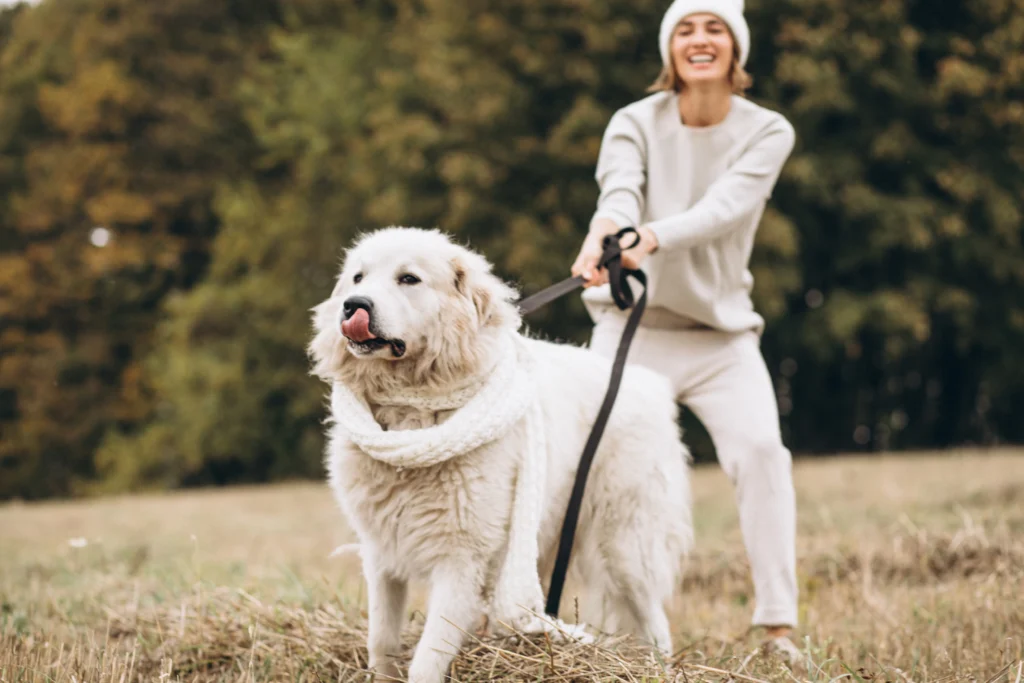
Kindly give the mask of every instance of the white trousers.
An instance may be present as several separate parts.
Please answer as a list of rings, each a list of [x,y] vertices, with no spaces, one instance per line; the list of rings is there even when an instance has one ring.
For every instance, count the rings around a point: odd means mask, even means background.
[[[741,528],[752,572],[756,603],[753,625],[797,625],[797,590],[795,563],[796,508],[791,466],[791,454],[782,442],[776,398],[770,376],[760,349],[759,337],[755,332],[729,333],[706,329],[653,329],[640,326],[631,346],[627,362],[646,366],[670,378],[680,403],[694,412],[712,438],[719,463],[735,487]],[[615,310],[598,317],[589,348],[605,357],[614,358],[626,317]]]

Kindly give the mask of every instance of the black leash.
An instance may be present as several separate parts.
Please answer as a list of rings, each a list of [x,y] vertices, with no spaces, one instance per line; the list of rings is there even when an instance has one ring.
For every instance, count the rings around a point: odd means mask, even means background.
[[[619,239],[631,233],[636,239],[625,250],[636,245],[640,238],[635,228],[627,227],[612,235],[605,236],[602,244],[603,252],[598,266],[608,269],[610,287],[615,304],[620,310],[632,309],[621,337],[613,364],[610,381],[602,404],[581,456],[573,488],[564,519],[545,610],[548,615],[557,617],[585,487],[591,465],[604,431],[619,389],[629,348],[646,306],[647,290],[646,276],[642,271],[623,268],[621,262],[622,247]],[[518,302],[520,313],[526,315],[560,297],[581,287],[585,281],[582,276],[575,276],[562,281]],[[639,299],[635,301],[627,277],[633,277],[644,287]]]

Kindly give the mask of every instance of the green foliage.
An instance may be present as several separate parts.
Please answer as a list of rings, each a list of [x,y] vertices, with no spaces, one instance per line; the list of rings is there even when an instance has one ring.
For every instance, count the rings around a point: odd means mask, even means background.
[[[160,301],[174,287],[190,288],[201,277],[219,220],[211,204],[218,181],[247,165],[249,140],[232,93],[244,52],[255,48],[275,8],[269,1],[230,4],[188,0],[157,4],[122,0],[52,0],[18,12],[0,58],[0,180],[5,188],[0,249],[0,497],[69,493],[94,476],[94,450],[112,426],[137,424],[150,411],[139,361],[147,352]]]
[[[1024,438],[1017,415],[1024,406],[1024,330],[1019,321],[1024,311],[1024,257],[1022,224],[1024,177],[1024,3],[1020,1],[930,4],[893,0],[856,10],[832,0],[815,2],[770,3],[756,9],[752,22],[772,16],[777,65],[770,78],[773,97],[798,130],[799,144],[781,180],[775,206],[800,227],[799,267],[806,289],[822,293],[820,308],[795,299],[766,340],[770,356],[800,359],[798,374],[779,383],[790,391],[792,412],[788,425],[793,443],[809,450],[835,449],[859,424],[871,431],[871,447],[930,446]]]
[[[366,20],[349,12],[299,13],[289,19],[289,28],[272,31],[267,52],[252,63],[238,94],[246,121],[260,146],[249,172],[223,184],[215,207],[223,222],[211,249],[211,262],[205,281],[168,301],[148,369],[156,404],[155,416],[139,434],[113,434],[97,455],[107,488],[217,484],[319,475],[325,391],[319,381],[309,377],[305,348],[309,335],[309,309],[331,292],[343,245],[358,231],[361,208],[369,205],[356,189],[362,181],[360,166],[351,162],[357,153],[369,84],[362,65],[376,58],[378,29],[371,16]]]
[[[657,29],[665,3],[660,0],[526,0],[302,1],[213,3],[196,0],[50,0],[0,16],[0,299],[0,495],[50,495],[82,490],[213,484],[319,475],[324,388],[307,375],[308,308],[328,294],[341,250],[360,231],[392,223],[443,228],[484,253],[528,294],[566,276],[598,197],[593,172],[602,134],[612,111],[640,97],[658,72]],[[763,345],[777,385],[787,442],[798,452],[1023,441],[1024,381],[1024,129],[1024,0],[934,3],[892,0],[852,9],[838,0],[750,0],[752,98],[787,115],[799,138],[760,227],[754,256],[755,304],[769,322]],[[567,297],[529,319],[530,327],[560,339],[585,342],[590,324],[577,297]],[[96,225],[114,236],[102,249],[88,243]]]

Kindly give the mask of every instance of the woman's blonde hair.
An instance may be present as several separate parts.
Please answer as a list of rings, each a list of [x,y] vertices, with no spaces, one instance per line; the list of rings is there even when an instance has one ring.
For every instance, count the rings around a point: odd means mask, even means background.
[[[680,92],[684,84],[678,74],[670,57],[668,64],[664,65],[655,81],[647,88],[647,92],[673,91]],[[745,91],[752,86],[753,79],[740,63],[738,46],[734,40],[732,65],[729,76],[729,81],[733,92],[738,95],[745,95]]]

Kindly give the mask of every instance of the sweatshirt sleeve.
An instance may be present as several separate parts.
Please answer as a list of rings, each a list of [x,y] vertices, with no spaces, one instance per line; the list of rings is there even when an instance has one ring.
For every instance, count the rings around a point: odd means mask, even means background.
[[[609,218],[620,227],[639,226],[643,210],[646,160],[646,141],[637,123],[629,114],[620,110],[611,118],[603,139],[596,168],[596,177],[600,190],[595,218]]]
[[[659,250],[672,250],[694,247],[714,239],[724,234],[735,225],[735,221],[769,198],[783,166],[791,152],[795,142],[795,133],[791,124],[781,116],[756,136],[738,160],[721,176],[712,183],[702,198],[686,211],[647,224],[658,240]]]

